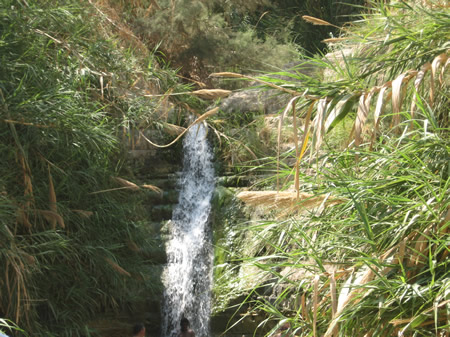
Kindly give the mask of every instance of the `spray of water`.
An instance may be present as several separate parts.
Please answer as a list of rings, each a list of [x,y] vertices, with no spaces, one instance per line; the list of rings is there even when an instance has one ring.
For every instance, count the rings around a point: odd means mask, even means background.
[[[208,223],[215,178],[212,162],[212,153],[206,138],[206,127],[199,124],[190,129],[184,139],[183,146],[183,170],[179,179],[180,193],[178,205],[174,208],[173,215],[170,225],[170,236],[166,246],[168,262],[163,274],[163,282],[165,287],[163,309],[163,337],[175,337],[179,330],[179,323],[182,317],[188,318],[197,337],[209,337],[210,297],[212,260],[211,239],[211,234]]]

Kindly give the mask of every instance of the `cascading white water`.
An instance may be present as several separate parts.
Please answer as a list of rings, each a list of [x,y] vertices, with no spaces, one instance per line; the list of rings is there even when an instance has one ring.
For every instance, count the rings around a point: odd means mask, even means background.
[[[164,293],[162,337],[174,337],[179,331],[179,324],[182,317],[187,318],[197,337],[209,337],[210,301],[210,294],[212,262],[211,235],[208,224],[210,210],[215,181],[211,150],[206,138],[206,127],[198,123],[190,129],[183,140],[183,170],[179,179],[180,192],[178,205],[174,209],[170,227],[170,237],[166,245],[168,263],[163,273]]]

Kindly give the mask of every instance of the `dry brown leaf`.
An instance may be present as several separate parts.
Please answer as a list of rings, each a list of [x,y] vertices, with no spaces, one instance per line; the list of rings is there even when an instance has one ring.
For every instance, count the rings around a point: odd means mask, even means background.
[[[446,61],[444,65],[441,70],[440,77],[439,75],[439,80],[442,87],[445,83],[444,82],[444,74],[447,67],[450,63],[450,56]]]
[[[324,123],[325,115],[327,108],[327,98],[323,98],[318,101],[318,103],[317,110],[315,119],[314,120],[315,144],[315,150],[317,151],[319,150],[323,140],[324,134]]]
[[[367,119],[368,113],[368,111],[365,103],[366,99],[366,94],[365,96],[364,94],[360,96],[355,124],[355,146],[357,147],[361,144],[362,140],[361,133],[362,135],[362,129]]]
[[[228,96],[233,92],[229,90],[215,89],[200,89],[202,90],[193,91],[192,94],[200,98],[208,100],[215,100],[215,99],[228,97]]]
[[[335,272],[333,271],[330,276],[330,286],[331,300],[332,318],[335,318],[337,311],[337,304],[338,304],[337,300],[336,281],[335,276]],[[333,337],[337,336],[338,329],[337,325],[334,330],[332,335]]]
[[[332,205],[342,203],[343,199],[334,198],[323,195],[317,195],[306,193],[298,193],[295,191],[282,192],[272,191],[245,191],[238,193],[237,197],[248,205],[253,206],[259,206],[263,205],[269,209],[278,209],[289,212],[292,212],[297,210],[306,209],[318,206],[327,198],[326,205]]]
[[[127,243],[128,248],[133,251],[135,252],[139,252],[140,250],[140,249],[137,244],[133,241],[132,240],[128,240]]]
[[[58,213],[57,208],[57,203],[56,194],[54,188],[53,180],[50,171],[50,167],[48,167],[49,185],[49,210],[54,213]],[[56,226],[56,222],[57,222],[56,218],[52,217],[47,220],[50,222],[52,228],[54,229]]]
[[[164,130],[169,134],[175,136],[177,136],[181,134],[186,128],[173,124],[164,122],[163,125]]]
[[[313,286],[313,336],[316,337],[317,337],[316,325],[317,325],[318,297],[318,291],[319,275],[316,275],[314,279]]]
[[[65,225],[64,220],[61,215],[55,212],[48,210],[36,210],[36,212],[40,214],[42,216],[51,224],[53,229],[57,228],[56,227],[56,223],[57,223],[61,226],[59,227],[65,228]]]
[[[211,77],[219,77],[236,78],[242,78],[246,76],[240,74],[229,72],[219,72],[217,73],[213,73],[208,76]]]
[[[148,189],[153,191],[157,193],[162,195],[163,191],[162,189],[156,186],[148,184],[144,184],[140,186],[143,188]]]
[[[340,38],[330,38],[322,40],[323,43],[335,43],[344,41],[348,39],[349,38],[342,37]]]
[[[374,271],[372,269],[368,268],[366,272],[356,280],[354,280],[358,282],[352,282],[352,286],[356,286],[356,288],[351,291],[343,302],[338,309],[335,316],[332,320],[328,327],[326,332],[323,337],[331,337],[334,332],[339,320],[339,318],[343,311],[346,307],[352,300],[354,298],[365,289],[357,287],[367,283],[371,281],[375,275]]]
[[[170,146],[177,142],[190,128],[199,123],[203,121],[212,115],[216,113],[219,109],[218,107],[215,108],[206,112],[202,115],[199,117],[192,123],[180,134],[171,142],[169,144],[161,145],[154,143],[144,136],[140,130],[140,133],[145,140],[150,144],[158,148],[165,148]]]
[[[309,23],[311,23],[314,25],[318,25],[335,26],[330,23],[324,20],[316,18],[311,16],[305,15],[304,16],[303,14],[302,19]]]
[[[122,178],[118,177],[113,177],[113,181],[114,180],[119,183],[120,186],[136,191],[139,190],[139,186],[134,183],[131,182]]]
[[[24,206],[22,206],[18,208],[17,213],[17,219],[16,217],[17,223],[18,223],[23,225],[28,228],[28,229],[32,227],[32,225],[29,220],[28,217],[28,215],[24,208]]]
[[[114,262],[110,259],[109,258],[105,258],[106,262],[112,266],[113,268],[114,269],[119,273],[126,276],[131,277],[131,274],[123,268],[118,265],[118,264]]]
[[[433,78],[436,78],[436,75],[438,67],[442,64],[445,66],[446,62],[447,62],[448,56],[444,53],[439,55],[433,60],[431,67]],[[443,81],[439,75],[440,84],[442,85],[443,83]]]
[[[296,158],[299,158],[300,155],[299,150],[298,135],[297,122],[295,105],[295,101],[293,101],[292,106],[293,122],[293,126],[294,142],[295,146]],[[295,164],[295,169],[294,186],[295,192],[296,190],[298,195],[299,193],[299,165]]]

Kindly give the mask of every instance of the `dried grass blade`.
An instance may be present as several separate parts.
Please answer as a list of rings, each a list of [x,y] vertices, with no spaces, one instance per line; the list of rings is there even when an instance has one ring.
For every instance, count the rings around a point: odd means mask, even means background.
[[[340,38],[330,38],[322,40],[323,43],[336,43],[341,42],[347,40],[348,40],[348,38],[342,37]]]
[[[113,177],[113,181],[114,180],[119,183],[120,186],[133,190],[139,190],[139,186],[134,183],[131,182],[122,178],[118,177]]]
[[[335,273],[334,270],[330,276],[330,285],[331,301],[331,305],[332,313],[333,317],[334,317],[337,311],[337,302],[336,283]]]
[[[281,143],[281,139],[282,127],[285,116],[286,117],[287,113],[292,106],[296,99],[297,101],[297,99],[302,96],[295,96],[290,100],[281,114],[279,120],[277,134],[277,190],[278,192],[280,188],[279,179],[280,161]]]
[[[327,106],[327,100],[328,99],[324,98],[319,100],[317,108],[316,116],[314,122],[314,131],[315,135],[314,139],[315,145],[315,151],[318,152],[322,143],[324,134],[324,123]]]
[[[100,79],[101,93],[101,99],[104,100],[104,82],[103,75],[100,75]]]
[[[218,77],[235,78],[242,78],[246,77],[244,75],[231,72],[219,72],[217,73],[213,73],[208,76],[211,77]]]
[[[165,122],[163,122],[163,127],[166,132],[170,135],[177,136],[181,134],[186,128],[173,124]]]
[[[439,65],[444,64],[445,67],[448,57],[445,53],[442,54],[438,55],[432,62],[431,71],[432,69],[433,78],[436,78],[437,68],[438,70]],[[442,86],[441,76],[439,76],[439,79]]]
[[[384,94],[386,90],[390,88],[393,82],[389,82],[384,85],[381,88],[379,92],[378,96],[374,113],[374,127],[373,129],[371,143],[370,148],[372,149],[374,143],[378,132],[380,117],[383,113],[385,105]]]
[[[335,26],[330,23],[324,20],[316,18],[311,16],[305,15],[304,16],[303,14],[302,19],[309,23],[313,24],[314,25],[318,25]]]
[[[438,66],[439,66],[445,57],[445,61],[447,57],[445,54],[440,54],[442,55],[439,55],[432,61],[431,68],[430,91],[430,106],[432,107],[434,103],[435,83],[435,79]]]
[[[316,101],[312,101],[308,108],[307,113],[305,118],[304,133],[299,157],[298,157],[296,165],[299,166],[300,162],[303,157],[306,150],[309,138],[310,132],[310,125],[312,112]]]
[[[206,112],[195,120],[192,124],[191,124],[180,134],[173,141],[168,144],[163,145],[159,145],[151,141],[140,131],[139,131],[143,138],[150,144],[158,148],[164,148],[169,147],[178,141],[190,128],[199,123],[203,121],[212,115],[216,113],[219,109],[218,107],[215,108]]]
[[[50,166],[49,168],[48,166],[49,189],[49,208],[51,212],[57,213],[57,204],[56,193],[55,193],[53,181],[50,170]],[[50,223],[53,229],[55,229],[57,220],[54,218],[53,220],[49,220]]]
[[[24,193],[25,196],[32,199],[33,197],[33,186],[31,178],[31,173],[28,165],[26,161],[24,156],[19,152],[18,154],[20,163],[21,163],[25,188]]]
[[[24,187],[25,185],[24,191],[24,195],[26,200],[27,200],[24,204],[20,206],[18,213],[17,221],[24,225],[28,228],[33,227],[28,218],[28,212],[34,200],[33,191],[33,186],[31,178],[31,174],[30,169],[26,160],[24,156],[24,151],[20,144],[17,143],[21,151],[17,151],[18,158],[22,168]],[[16,132],[14,127],[12,125],[12,129]]]
[[[442,87],[444,84],[444,74],[447,67],[450,63],[450,57],[449,57],[442,68],[441,71],[439,78],[439,81]]]
[[[160,188],[156,186],[148,184],[144,184],[140,186],[143,188],[148,189],[153,191],[161,195],[163,194],[163,190]]]
[[[128,240],[127,243],[128,248],[133,251],[135,252],[139,252],[140,250],[140,249],[137,244],[133,241],[132,240]]]
[[[228,96],[233,92],[229,90],[217,89],[200,89],[202,90],[193,91],[192,94],[200,98],[208,100],[215,100],[215,99],[228,97]]]
[[[368,268],[368,270],[357,279],[353,282],[350,281],[348,285],[356,286],[356,289],[352,290],[342,301],[340,297],[339,300],[338,309],[336,313],[336,317],[332,320],[328,327],[326,332],[323,337],[331,337],[338,323],[340,317],[342,313],[345,308],[351,301],[356,295],[363,291],[363,289],[358,287],[367,283],[371,281],[375,274],[372,269]],[[350,280],[350,277],[346,283]]]
[[[293,131],[295,148],[296,154],[296,158],[299,158],[299,152],[298,133],[296,117],[295,100],[292,104],[293,122]],[[297,192],[297,198],[299,195],[299,166],[297,165],[297,161],[296,159],[295,170],[295,176],[294,181],[295,189]]]
[[[118,264],[114,262],[110,259],[109,258],[105,258],[106,262],[112,266],[113,268],[114,269],[119,273],[126,276],[131,277],[131,274],[123,268],[118,265]]]
[[[395,128],[399,123],[400,119],[400,115],[399,115],[401,107],[403,97],[401,87],[402,89],[402,85],[404,78],[408,74],[404,73],[400,75],[392,82],[392,99],[393,121],[393,127]]]
[[[414,82],[414,86],[417,93],[419,90],[420,84],[422,83],[424,78],[427,71],[431,69],[431,65],[430,63],[426,63],[417,74],[416,78]],[[410,110],[411,118],[413,121],[415,112],[417,101],[417,97],[418,96],[414,95],[412,100]],[[413,123],[411,123],[411,128],[413,125]]]
[[[24,226],[28,228],[28,229],[32,227],[32,225],[29,220],[28,217],[27,211],[25,210],[25,206],[22,206],[18,208],[17,213],[17,217],[16,219],[18,224],[24,225]]]
[[[307,308],[306,307],[306,295],[304,294],[302,294],[301,299],[302,312],[302,316],[303,320],[308,321],[309,321],[309,317]]]
[[[335,318],[337,311],[337,307],[338,303],[337,302],[336,285],[335,272],[333,271],[330,277],[330,286],[331,300],[332,318]],[[332,335],[333,337],[337,336],[338,328],[337,324],[334,330]]]
[[[362,136],[361,138],[362,130],[362,129],[367,119],[368,113],[368,111],[365,103],[366,99],[366,95],[361,95],[359,101],[357,114],[355,122],[355,145],[357,148],[361,144]]]
[[[316,337],[317,337],[317,329],[316,324],[317,326],[317,320],[318,300],[318,291],[319,275],[316,275],[314,279],[313,298],[313,336]]]
[[[393,120],[393,127],[396,128],[400,123],[400,112],[403,101],[407,87],[407,85],[410,79],[418,74],[418,71],[410,70],[398,76],[392,83],[392,97],[393,115],[394,113]]]
[[[296,191],[244,191],[237,194],[237,198],[241,200],[249,206],[259,206],[263,205],[270,209],[282,209],[295,210],[299,209],[301,210],[316,207],[322,203],[326,199],[325,203],[328,205],[335,205],[343,202],[344,200],[339,198],[331,197],[327,195],[316,195],[308,193],[300,193],[298,198]]]
[[[57,223],[61,226],[59,227],[65,228],[65,224],[63,219],[61,215],[55,212],[48,210],[36,210],[36,212],[43,216],[52,226],[53,230],[56,226],[56,222]]]

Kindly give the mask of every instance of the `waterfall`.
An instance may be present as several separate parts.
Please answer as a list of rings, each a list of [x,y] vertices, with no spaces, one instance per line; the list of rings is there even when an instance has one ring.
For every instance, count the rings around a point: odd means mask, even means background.
[[[207,129],[203,124],[197,124],[188,131],[183,142],[183,168],[178,182],[180,189],[179,201],[173,211],[172,219],[169,225],[169,239],[166,244],[166,249],[168,261],[163,273],[164,293],[162,337],[175,337],[180,328],[180,321],[183,316],[189,320],[191,328],[195,333],[197,337],[209,337],[209,327],[211,300],[210,291],[212,279],[212,258],[211,233],[208,224],[212,196],[215,182],[212,160],[212,152],[206,138]]]

